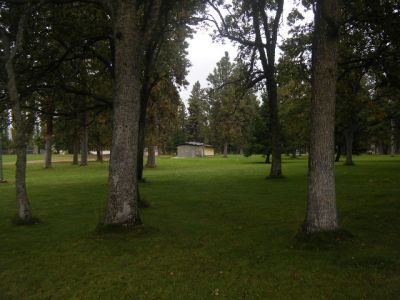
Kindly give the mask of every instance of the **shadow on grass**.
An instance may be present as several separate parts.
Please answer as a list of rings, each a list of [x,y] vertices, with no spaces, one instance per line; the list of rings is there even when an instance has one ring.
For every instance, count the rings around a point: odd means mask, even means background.
[[[143,238],[147,237],[152,236],[160,232],[157,228],[150,226],[141,224],[132,226],[118,225],[105,225],[101,222],[96,228],[94,232],[93,231],[94,235],[98,237],[109,238],[121,236],[127,236],[137,238]]]
[[[310,250],[314,251],[325,250],[333,250],[345,246],[353,246],[356,241],[355,236],[348,231],[344,230],[331,231],[314,233],[306,233],[300,230],[294,238],[292,243],[291,248],[299,250]]]
[[[16,215],[11,219],[11,223],[14,225],[19,226],[31,226],[36,225],[41,223],[40,219],[35,217],[32,217],[28,219],[22,219],[17,215]]]
[[[286,179],[286,176],[282,175],[278,176],[270,176],[270,175],[265,178],[268,180],[279,180]]]

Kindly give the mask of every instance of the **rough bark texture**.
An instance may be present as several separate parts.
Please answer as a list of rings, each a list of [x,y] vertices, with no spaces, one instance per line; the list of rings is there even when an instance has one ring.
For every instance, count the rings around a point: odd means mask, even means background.
[[[148,153],[147,162],[146,166],[150,168],[155,168],[156,166],[156,146],[148,146]]]
[[[353,148],[354,130],[351,128],[350,128],[346,130],[344,134],[345,138],[346,148],[346,158],[345,165],[354,165],[353,158],[352,159]]]
[[[226,158],[228,157],[228,144],[226,141],[224,144],[223,155],[223,157]]]
[[[108,205],[105,220],[105,225],[114,225],[133,226],[140,223],[138,208],[138,195],[137,164],[139,129],[140,107],[140,77],[139,60],[141,56],[139,43],[141,38],[137,26],[135,1],[120,0],[111,2],[115,50],[115,85],[113,117],[113,136],[110,160]]]
[[[44,167],[47,169],[52,167],[52,154],[53,134],[53,117],[52,115],[48,115],[46,119],[46,128],[45,147],[45,163]]]
[[[334,160],[334,135],[335,113],[336,83],[338,48],[338,39],[339,7],[338,0],[325,0],[317,2],[315,17],[315,27],[313,45],[313,60],[311,114],[310,149],[308,180],[308,202],[306,219],[304,225],[304,230],[308,233],[326,231],[330,231],[338,229],[338,223],[336,205]]]

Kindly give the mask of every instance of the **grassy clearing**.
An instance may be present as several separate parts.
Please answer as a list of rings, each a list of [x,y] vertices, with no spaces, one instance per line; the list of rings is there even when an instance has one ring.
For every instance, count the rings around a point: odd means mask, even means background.
[[[297,243],[294,238],[304,218],[306,195],[306,159],[285,159],[283,164],[285,180],[266,180],[267,170],[261,157],[244,158],[232,156],[231,158],[184,159],[160,158],[156,169],[145,171],[146,183],[141,185],[142,196],[152,205],[141,212],[144,228],[125,234],[95,234],[95,228],[101,219],[105,205],[107,182],[107,164],[91,163],[89,167],[73,166],[69,163],[57,163],[52,170],[44,170],[39,163],[28,166],[28,188],[34,213],[42,222],[32,227],[13,226],[10,221],[15,211],[12,165],[5,165],[5,174],[10,183],[0,186],[0,299],[290,299],[398,299],[400,292],[400,158],[368,156],[356,157],[356,167],[347,167],[337,163],[337,183],[338,203],[342,226],[354,235],[354,239],[325,245],[316,243],[311,248]]]

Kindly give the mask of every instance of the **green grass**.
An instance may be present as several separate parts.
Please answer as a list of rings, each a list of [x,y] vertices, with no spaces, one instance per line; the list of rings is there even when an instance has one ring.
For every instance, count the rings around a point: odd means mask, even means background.
[[[227,158],[183,159],[159,158],[157,169],[145,170],[146,183],[141,185],[141,194],[152,206],[141,211],[144,227],[133,232],[97,234],[95,230],[103,215],[106,198],[108,164],[93,163],[86,167],[73,166],[69,163],[57,163],[53,169],[45,171],[40,164],[29,164],[28,169],[28,189],[34,214],[42,223],[32,226],[15,226],[10,221],[16,210],[13,181],[13,164],[5,164],[5,174],[9,183],[0,185],[0,299],[285,299],[399,299],[400,292],[400,157],[365,156],[355,157],[356,167],[349,167],[337,163],[337,193],[341,227],[355,235],[353,239],[332,243],[326,247],[322,244],[311,247],[297,243],[295,237],[305,215],[306,199],[306,159],[284,159],[283,164],[285,178],[281,180],[266,180],[267,168],[261,157],[233,157]]]

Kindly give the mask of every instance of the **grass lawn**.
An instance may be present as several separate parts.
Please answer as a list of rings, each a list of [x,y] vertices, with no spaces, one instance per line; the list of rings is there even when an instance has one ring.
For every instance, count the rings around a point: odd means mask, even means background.
[[[283,159],[284,180],[266,180],[267,168],[261,157],[245,157],[233,156],[229,158],[180,159],[160,158],[156,170],[145,170],[146,183],[141,185],[141,194],[152,206],[141,211],[144,229],[136,232],[99,234],[94,231],[102,216],[105,208],[108,165],[94,162],[87,167],[73,166],[69,163],[57,162],[51,170],[44,170],[41,164],[29,164],[27,185],[34,214],[43,222],[29,227],[11,225],[10,219],[16,211],[13,181],[15,167],[11,164],[5,164],[5,176],[9,183],[0,185],[0,299],[260,299],[400,299],[400,158],[377,156],[355,157],[356,166],[350,168],[337,163],[337,192],[341,226],[355,235],[354,240],[310,247],[295,242],[294,237],[305,215],[306,199],[306,173],[307,163],[305,159]]]

